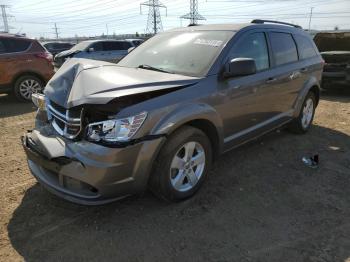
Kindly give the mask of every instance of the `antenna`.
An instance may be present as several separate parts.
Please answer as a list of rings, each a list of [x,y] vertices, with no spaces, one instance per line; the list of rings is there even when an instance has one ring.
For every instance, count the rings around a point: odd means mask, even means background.
[[[149,33],[157,34],[159,32],[163,30],[163,29],[160,12],[159,8],[165,8],[166,10],[166,16],[167,14],[167,9],[165,5],[163,4],[158,0],[150,0],[148,1],[140,4],[140,13],[142,12],[141,8],[143,7],[141,6],[148,6],[149,8],[147,27],[146,31]]]
[[[190,12],[180,17],[180,18],[189,19],[190,21],[190,25],[197,25],[197,21],[200,20],[206,20],[206,18],[199,14],[198,11],[198,0],[190,0]]]

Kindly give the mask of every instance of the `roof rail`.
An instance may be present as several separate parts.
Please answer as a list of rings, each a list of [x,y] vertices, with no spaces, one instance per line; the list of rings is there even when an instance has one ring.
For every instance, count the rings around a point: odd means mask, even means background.
[[[289,23],[277,21],[271,20],[255,19],[250,22],[252,23],[259,24],[270,23],[281,24],[290,26],[301,29],[302,28],[301,26]]]

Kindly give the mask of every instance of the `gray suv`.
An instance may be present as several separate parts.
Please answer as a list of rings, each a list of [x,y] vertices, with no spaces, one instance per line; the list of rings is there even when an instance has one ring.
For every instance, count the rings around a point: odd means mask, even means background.
[[[296,26],[279,24],[272,21],[255,20],[248,24],[207,25],[176,29],[158,34],[130,53],[117,64],[83,59],[71,59],[64,64],[46,86],[44,95],[34,94],[33,101],[38,107],[35,129],[27,133],[22,139],[31,172],[42,185],[58,196],[77,203],[92,205],[106,203],[133,194],[139,194],[148,188],[158,196],[166,200],[177,201],[190,197],[200,188],[209,172],[213,160],[223,153],[280,126],[287,125],[293,132],[304,133],[310,128],[319,99],[319,90],[323,61],[309,35]]]

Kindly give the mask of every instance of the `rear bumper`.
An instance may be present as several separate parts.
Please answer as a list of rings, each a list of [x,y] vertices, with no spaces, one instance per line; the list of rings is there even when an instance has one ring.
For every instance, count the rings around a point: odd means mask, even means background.
[[[323,86],[331,87],[330,86],[330,85],[335,86],[339,85],[341,86],[350,85],[350,67],[349,69],[341,70],[335,70],[329,71],[325,70],[322,75],[322,82]]]
[[[53,193],[69,201],[86,205],[96,205],[103,204],[117,200],[126,196],[143,192],[146,188],[149,174],[154,160],[165,138],[162,137],[121,148],[109,148],[84,141],[78,142],[66,141],[59,137],[43,135],[39,131],[35,130],[26,134],[22,139],[23,146],[28,159],[28,165],[34,177],[46,188]]]

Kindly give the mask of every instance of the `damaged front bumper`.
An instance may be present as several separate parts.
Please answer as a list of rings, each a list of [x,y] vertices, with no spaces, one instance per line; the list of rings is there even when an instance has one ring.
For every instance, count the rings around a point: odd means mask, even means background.
[[[117,148],[111,148],[85,141],[81,141],[75,142],[54,134],[49,125],[40,129],[31,131],[22,137],[22,143],[28,159],[28,165],[35,178],[45,187],[53,193],[65,199],[79,204],[92,205],[104,204],[126,196],[143,192],[146,187],[152,164],[165,138],[161,137]]]

